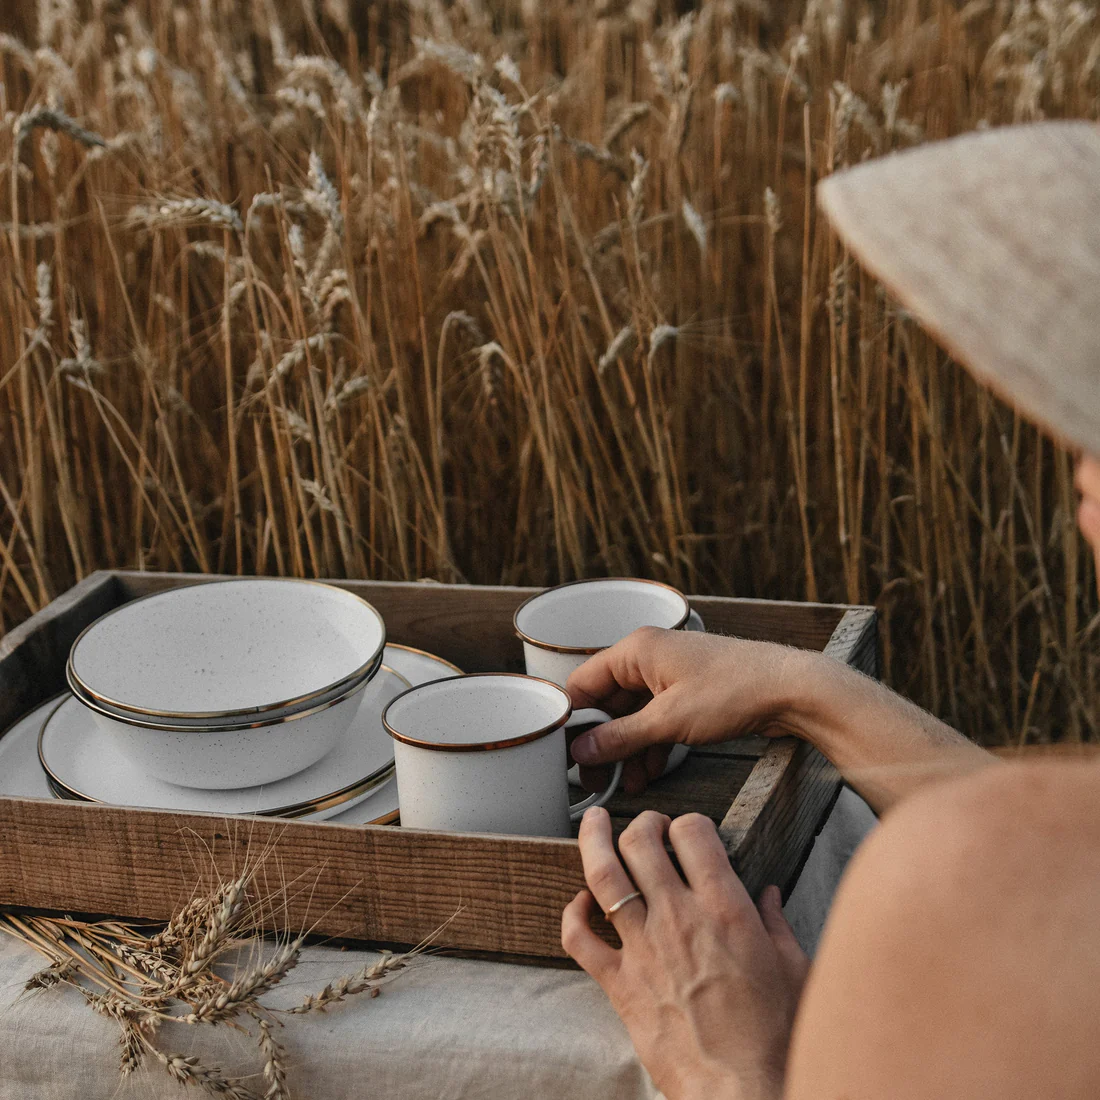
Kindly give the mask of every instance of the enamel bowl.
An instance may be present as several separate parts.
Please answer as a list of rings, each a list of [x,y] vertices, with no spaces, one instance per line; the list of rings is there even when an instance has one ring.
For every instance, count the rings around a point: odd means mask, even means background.
[[[70,688],[127,757],[154,776],[179,785],[223,789],[268,783],[309,767],[331,750],[347,730],[361,702],[359,695],[373,680],[381,664],[385,640],[384,622],[371,604],[343,590],[314,582],[249,578],[188,586],[130,602],[98,620],[77,637],[66,668]]]
[[[355,684],[380,664],[385,642],[385,628],[381,616],[368,602],[350,592],[318,582],[286,579],[242,578],[177,588],[129,602],[99,618],[79,635],[70,652],[66,675],[75,694],[110,710],[159,720],[164,724],[251,724],[258,719],[296,713]]]
[[[283,779],[238,789],[187,787],[157,779],[120,752],[114,739],[97,726],[92,713],[71,695],[63,696],[39,731],[38,758],[54,792],[63,798],[175,810],[294,817],[313,815],[318,819],[339,813],[371,795],[392,778],[394,769],[393,746],[381,723],[381,708],[410,686],[410,682],[384,665],[372,683],[352,697],[358,706],[348,731],[331,751],[313,765]]]
[[[216,790],[261,786],[292,776],[319,761],[340,742],[360,709],[362,692],[376,689],[377,679],[360,681],[332,700],[299,712],[249,725],[168,726],[149,720],[113,715],[80,698],[101,731],[109,737],[117,750],[144,774],[180,786]]]

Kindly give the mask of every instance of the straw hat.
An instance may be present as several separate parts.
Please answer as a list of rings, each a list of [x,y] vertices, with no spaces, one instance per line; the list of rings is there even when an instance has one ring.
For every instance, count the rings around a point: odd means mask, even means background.
[[[1100,456],[1100,127],[1086,122],[1049,122],[978,132],[876,160],[831,176],[817,187],[819,204],[848,248],[953,355],[1014,405],[1067,441]]]

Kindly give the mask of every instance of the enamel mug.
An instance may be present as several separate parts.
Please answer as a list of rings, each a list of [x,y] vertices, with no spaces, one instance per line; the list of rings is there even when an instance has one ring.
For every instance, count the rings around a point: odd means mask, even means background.
[[[571,673],[592,655],[620,641],[635,630],[645,626],[703,631],[702,619],[691,609],[686,597],[675,588],[656,581],[628,578],[604,578],[566,583],[540,592],[526,600],[515,613],[514,627],[523,644],[526,671],[530,675],[544,678],[564,687]],[[681,764],[689,751],[688,746],[674,745],[671,751],[665,774]]]
[[[489,673],[456,677],[419,685],[392,700],[383,713],[383,724],[393,740],[402,827],[547,836],[571,836],[571,824],[590,806],[604,804],[617,787],[623,766],[617,765],[607,789],[572,806],[569,802],[567,775],[568,761],[565,730],[572,725],[609,721],[609,715],[595,710],[574,711],[568,694],[554,683],[522,675]]]

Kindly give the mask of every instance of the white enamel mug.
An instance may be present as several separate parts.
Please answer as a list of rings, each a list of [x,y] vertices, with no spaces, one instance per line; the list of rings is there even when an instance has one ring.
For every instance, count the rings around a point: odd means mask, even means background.
[[[566,583],[533,595],[515,611],[514,627],[523,644],[526,670],[529,675],[544,678],[564,687],[571,673],[596,653],[620,641],[635,630],[645,626],[703,631],[703,622],[679,590],[659,582],[632,578],[604,578]],[[674,745],[664,774],[679,766],[690,751],[686,745]]]
[[[393,740],[402,826],[425,829],[549,836],[571,836],[571,824],[590,806],[604,804],[617,787],[623,766],[617,765],[607,789],[570,806],[566,774],[568,765],[565,729],[573,725],[607,721],[609,716],[598,710],[573,711],[569,695],[554,683],[522,675],[487,673],[443,679],[414,687],[390,702],[383,712],[383,724]]]

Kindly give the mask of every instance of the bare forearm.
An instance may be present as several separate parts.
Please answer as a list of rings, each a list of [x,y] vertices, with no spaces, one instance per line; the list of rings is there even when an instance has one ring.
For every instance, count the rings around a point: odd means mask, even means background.
[[[652,746],[679,742],[700,747],[759,733],[790,733],[814,744],[879,813],[922,785],[987,766],[993,758],[945,724],[849,666],[820,654],[786,646],[691,632],[640,630],[592,658],[573,673],[568,684],[576,706],[600,706],[621,716],[576,739],[572,747],[573,758],[586,767],[621,760],[653,779],[665,762],[654,770],[640,758]]]
[[[926,784],[967,773],[990,765],[996,758],[938,719],[871,678],[830,659],[817,657],[796,668],[798,687],[790,705],[790,725],[833,763],[847,782],[879,813]]]

